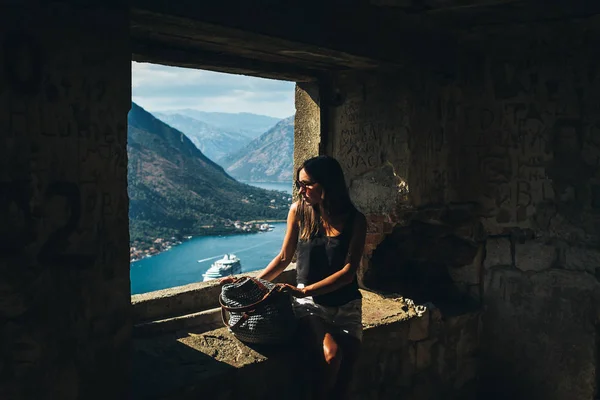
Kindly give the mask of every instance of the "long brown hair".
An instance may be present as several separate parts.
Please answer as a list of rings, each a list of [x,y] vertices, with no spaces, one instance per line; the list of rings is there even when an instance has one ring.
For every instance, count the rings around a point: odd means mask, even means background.
[[[299,180],[300,171],[304,169],[307,175],[309,175],[312,181],[320,185],[323,192],[322,211],[319,205],[308,205],[301,196],[297,209],[297,217],[300,222],[300,238],[306,240],[318,234],[320,230],[321,211],[329,217],[339,217],[355,211],[356,209],[351,200],[347,188],[343,171],[338,161],[332,157],[326,156],[318,156],[307,160],[296,170],[296,180]]]

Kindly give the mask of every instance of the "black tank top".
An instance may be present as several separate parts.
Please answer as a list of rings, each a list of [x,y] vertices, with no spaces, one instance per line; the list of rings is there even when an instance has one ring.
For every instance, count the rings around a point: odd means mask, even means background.
[[[329,237],[322,230],[315,236],[307,240],[299,240],[297,248],[297,262],[296,267],[298,284],[310,285],[323,279],[342,269],[346,264],[349,247],[353,231],[353,227],[356,213],[351,211],[341,233],[334,237]],[[358,289],[356,275],[351,283],[329,293],[312,297],[315,303],[326,306],[341,306],[351,301],[362,297]]]

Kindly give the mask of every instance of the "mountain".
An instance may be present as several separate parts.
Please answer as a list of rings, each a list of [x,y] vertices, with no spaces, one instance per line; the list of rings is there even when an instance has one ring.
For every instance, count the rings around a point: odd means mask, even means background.
[[[250,142],[252,138],[243,133],[237,132],[233,133],[188,116],[180,114],[170,114],[158,112],[153,114],[157,118],[174,128],[184,133],[202,152],[206,156],[212,160],[218,160],[226,155],[239,150]]]
[[[179,109],[181,110],[162,111],[161,114],[166,115],[177,114],[193,118],[230,133],[241,133],[253,139],[256,138],[279,122],[281,119],[268,116],[249,113],[233,113],[211,112],[200,111],[192,109]]]
[[[291,181],[293,173],[294,116],[282,120],[272,128],[240,150],[224,158],[220,162],[228,173],[237,179],[242,180],[259,182],[278,181]]]
[[[130,224],[131,240],[146,240],[157,237],[224,233],[235,230],[230,220],[285,219],[289,206],[282,198],[281,193],[257,188],[237,182],[219,166],[205,156],[183,133],[165,124],[133,102],[128,117],[128,190],[130,201]]]

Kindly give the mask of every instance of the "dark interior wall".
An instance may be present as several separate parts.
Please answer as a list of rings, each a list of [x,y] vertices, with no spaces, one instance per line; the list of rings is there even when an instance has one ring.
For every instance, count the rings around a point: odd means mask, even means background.
[[[449,154],[449,172],[454,171],[454,196],[462,194],[482,205],[480,213],[487,232],[491,234],[514,232],[520,237],[511,249],[510,239],[505,237],[488,237],[485,267],[485,290],[484,343],[487,368],[483,377],[484,388],[497,390],[495,397],[566,399],[598,397],[598,335],[597,331],[600,291],[597,272],[600,265],[600,215],[597,186],[600,178],[600,129],[600,91],[597,19],[524,26],[517,31],[489,38],[482,64],[468,63],[463,76],[462,92],[456,98],[461,109],[470,111],[458,120],[461,150]],[[470,76],[479,76],[475,85],[469,84]],[[463,173],[464,184],[457,173]]]
[[[557,399],[593,398],[597,390],[598,338],[597,330],[600,292],[597,275],[600,258],[600,215],[598,204],[600,117],[599,101],[598,44],[594,19],[579,21],[531,25],[488,36],[479,36],[471,45],[478,49],[461,55],[452,73],[437,80],[416,79],[413,141],[410,146],[409,182],[415,204],[443,202],[474,202],[487,234],[483,295],[485,310],[484,318],[482,387],[486,398],[534,398]]]
[[[127,155],[126,150],[127,116],[131,99],[130,51],[128,39],[129,21],[126,9],[93,8],[89,3],[84,10],[55,2],[46,6],[3,6],[0,16],[0,399],[128,399],[131,328],[128,249]]]
[[[334,84],[341,93],[339,103],[330,114],[329,149],[345,166],[354,200],[370,219],[363,278],[382,266],[373,264],[374,259],[385,264],[386,272],[375,276],[374,281],[395,278],[388,270],[403,267],[402,252],[408,252],[432,264],[449,234],[486,247],[484,254],[476,252],[472,262],[459,269],[449,269],[452,279],[475,286],[484,302],[483,361],[482,375],[487,398],[534,398],[557,399],[592,398],[597,388],[597,321],[600,286],[596,278],[600,264],[600,190],[600,144],[600,78],[596,20],[567,21],[499,29],[500,33],[475,32],[473,42],[467,36],[456,59],[439,61],[446,69],[433,72],[417,65],[396,72],[338,75]],[[454,225],[438,210],[460,207],[478,221],[466,217]],[[395,238],[398,252],[389,257],[375,257],[386,239]],[[431,245],[429,254],[415,251],[415,244],[406,242],[417,233]],[[418,229],[410,221],[416,213],[420,223]],[[408,196],[403,196],[404,180],[408,183]],[[423,236],[423,223],[429,223]]]

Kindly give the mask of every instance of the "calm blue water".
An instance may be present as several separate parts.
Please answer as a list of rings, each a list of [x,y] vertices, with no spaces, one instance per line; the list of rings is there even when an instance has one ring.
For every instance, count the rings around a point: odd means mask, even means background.
[[[292,181],[288,182],[255,182],[241,181],[242,182],[254,186],[269,190],[276,190],[283,191],[290,194],[292,193]]]
[[[272,223],[275,229],[270,232],[229,236],[210,236],[194,238],[161,254],[132,263],[130,268],[131,286],[132,295],[202,281],[202,275],[216,259],[221,258],[226,253],[234,253],[240,258],[244,272],[254,271],[266,267],[279,251],[281,247],[286,227],[286,223]],[[267,182],[263,183],[245,182],[251,185],[271,190],[279,190],[292,193],[292,182]]]
[[[161,254],[132,263],[130,268],[131,286],[132,295],[203,281],[202,275],[216,259],[222,258],[225,253],[234,253],[240,258],[243,272],[254,271],[265,267],[275,256],[280,250],[285,232],[286,223],[272,223],[275,228],[272,232],[227,236],[208,236],[194,238]],[[243,182],[248,184],[270,190],[279,190],[292,194],[292,182]]]
[[[229,236],[215,236],[197,237],[158,255],[132,263],[130,270],[132,295],[202,281],[202,275],[216,259],[222,258],[225,253],[234,253],[241,259],[243,273],[264,268],[277,254],[281,248],[286,227],[286,223],[273,223],[274,230],[270,232]]]

